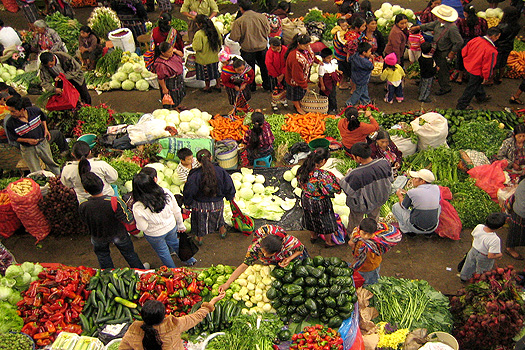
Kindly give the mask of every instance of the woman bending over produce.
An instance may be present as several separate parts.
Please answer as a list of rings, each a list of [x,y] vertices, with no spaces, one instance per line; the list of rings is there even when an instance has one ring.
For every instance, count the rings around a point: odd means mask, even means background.
[[[181,337],[182,333],[187,331],[195,326],[203,320],[210,312],[214,311],[216,302],[224,298],[225,293],[221,293],[209,302],[204,302],[196,312],[182,317],[176,317],[172,315],[165,316],[166,310],[162,302],[155,300],[147,300],[142,307],[141,314],[143,321],[134,321],[125,334],[119,346],[119,350],[183,350],[184,348]]]
[[[500,160],[503,159],[507,159],[508,163],[507,169],[511,176],[511,178],[515,179],[520,176],[524,174],[525,164],[525,154],[524,150],[525,136],[525,124],[520,124],[515,127],[513,132],[513,136],[503,141],[502,145],[499,150],[496,157]]]
[[[183,221],[181,210],[173,194],[168,190],[159,186],[153,177],[144,173],[140,173],[134,176],[132,183],[133,187],[132,194],[134,202],[133,207],[133,212],[136,222],[137,229],[143,231],[145,237],[157,254],[164,265],[170,268],[176,268],[175,264],[170,254],[170,250],[178,254],[179,250],[179,241],[177,233],[186,231]],[[191,258],[183,263],[189,267],[196,263],[196,258]]]
[[[170,23],[172,19],[171,15],[168,13],[163,13],[159,18],[158,22],[158,26],[152,29],[150,44],[150,49],[144,53],[144,59],[146,67],[151,71],[153,63],[155,48],[163,42],[167,42],[174,49],[174,53],[180,57],[184,57],[183,56],[184,43],[180,34],[175,28],[171,27]]]
[[[384,158],[391,164],[394,176],[396,176],[397,172],[400,168],[402,163],[402,152],[398,150],[397,146],[391,141],[390,136],[388,132],[384,130],[379,130],[375,139],[373,143],[369,144],[372,152],[371,158],[376,159]]]
[[[114,191],[110,184],[116,182],[118,179],[118,173],[113,167],[104,161],[92,158],[90,147],[85,141],[77,141],[73,146],[72,151],[75,161],[70,162],[63,168],[60,179],[63,185],[74,189],[79,203],[87,200],[90,195],[87,193],[82,185],[81,180],[82,175],[91,172],[97,175],[102,181],[104,185],[102,193],[104,195],[111,196],[115,195]]]
[[[257,260],[260,260],[263,264],[268,265],[272,264],[284,267],[288,266],[292,260],[296,259],[303,260],[309,256],[307,251],[303,244],[295,237],[287,234],[283,228],[275,225],[264,225],[255,232],[255,241],[249,247],[243,263],[237,267],[228,280],[218,288],[220,292],[224,292],[249,266],[254,265]]]
[[[510,227],[508,233],[506,244],[506,253],[515,259],[520,260],[524,259],[522,255],[516,251],[515,247],[524,246],[525,244],[525,175],[521,176],[519,184],[514,195],[514,201],[512,208],[510,222]]]
[[[252,129],[249,129],[245,134],[242,142],[239,147],[243,150],[241,156],[242,162],[242,166],[246,166],[251,165],[254,161],[256,159],[268,156],[273,153],[273,147],[274,137],[269,123],[265,121],[263,113],[259,112],[254,112],[251,117],[252,125]]]
[[[335,175],[329,171],[321,169],[330,156],[330,152],[326,149],[318,147],[315,151],[310,153],[304,163],[297,171],[297,177],[299,186],[302,190],[301,203],[304,213],[304,220],[305,228],[311,232],[311,242],[315,243],[320,235],[324,235],[325,247],[332,247],[337,245],[332,242],[332,236],[337,230],[337,223],[331,200],[335,194],[341,192],[341,188]]]
[[[195,233],[198,244],[202,245],[203,236],[218,230],[222,239],[226,237],[226,229],[223,212],[224,206],[224,197],[229,201],[233,200],[236,191],[232,180],[229,174],[222,168],[212,163],[211,153],[207,149],[203,149],[196,153],[196,159],[202,166],[191,170],[188,176],[187,181],[184,187],[183,195],[184,205],[192,210],[191,219],[192,232]]]
[[[345,110],[345,118],[341,118],[337,125],[341,135],[343,145],[348,156],[350,156],[350,149],[355,143],[362,142],[366,142],[366,137],[370,134],[378,130],[379,130],[379,125],[368,109],[365,113],[365,116],[369,118],[370,123],[366,123],[358,121],[358,111],[355,107],[350,107]]]

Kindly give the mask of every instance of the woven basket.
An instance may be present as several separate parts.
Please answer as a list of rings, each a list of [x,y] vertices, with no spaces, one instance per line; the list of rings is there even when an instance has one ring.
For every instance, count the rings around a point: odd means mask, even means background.
[[[221,143],[228,145],[233,146],[230,150],[216,154],[216,158],[220,167],[230,170],[237,168],[238,160],[238,147],[236,141],[232,140],[222,140]]]
[[[308,112],[326,114],[328,111],[328,97],[320,95],[313,91],[309,90],[302,99],[300,103],[302,108],[305,112],[310,113]]]

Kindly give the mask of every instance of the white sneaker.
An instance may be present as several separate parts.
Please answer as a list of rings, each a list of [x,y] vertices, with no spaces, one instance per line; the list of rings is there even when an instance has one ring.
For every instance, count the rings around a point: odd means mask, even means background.
[[[145,262],[143,263],[144,269],[149,270],[151,266],[150,265],[148,262]]]

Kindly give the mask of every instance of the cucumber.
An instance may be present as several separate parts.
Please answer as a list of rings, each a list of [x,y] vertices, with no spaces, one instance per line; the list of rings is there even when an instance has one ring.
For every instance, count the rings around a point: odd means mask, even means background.
[[[125,317],[130,319],[133,320],[133,316],[132,315],[131,310],[135,310],[134,309],[130,309],[126,307],[123,307],[123,311],[124,311],[123,315],[120,317]]]
[[[122,278],[118,279],[119,292],[120,292],[119,296],[126,298],[128,294],[127,295],[127,290],[125,289],[124,282]]]
[[[101,292],[103,291],[97,290],[96,293],[97,298],[104,304],[102,305],[106,305],[107,307],[107,301],[103,293]]]
[[[109,320],[104,323],[109,324],[115,324],[124,323],[128,321],[129,320],[125,317],[122,318]]]
[[[112,315],[109,315],[99,318],[96,319],[95,323],[100,324],[102,324],[108,322],[110,320],[114,319],[114,316]]]
[[[114,297],[119,297],[119,293],[117,291],[114,284],[111,282],[109,283],[108,284],[108,290],[112,293]]]
[[[136,290],[136,281],[131,281],[128,287],[127,299],[132,300],[136,299],[134,297]]]
[[[89,323],[85,315],[84,314],[80,314],[79,316],[82,328],[83,331],[87,331],[89,328]]]
[[[92,277],[91,277],[90,281],[87,288],[85,289],[90,290],[96,289],[98,284],[100,280],[100,278],[96,275]]]
[[[98,301],[98,310],[96,319],[98,320],[98,319],[102,318],[103,315],[105,311],[104,304],[103,305],[102,301]]]
[[[137,304],[134,303],[128,300],[124,299],[120,297],[116,297],[114,298],[115,302],[119,303],[129,308],[135,309],[136,307],[137,309]]]
[[[123,308],[122,304],[118,304],[115,312],[115,318],[119,318],[123,317]]]

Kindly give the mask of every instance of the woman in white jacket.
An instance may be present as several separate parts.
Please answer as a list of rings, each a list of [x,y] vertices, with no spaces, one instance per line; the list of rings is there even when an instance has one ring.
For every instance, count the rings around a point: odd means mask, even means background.
[[[140,173],[134,176],[132,184],[133,188],[132,195],[135,202],[133,205],[133,212],[135,219],[137,228],[143,232],[145,237],[160,258],[163,264],[169,268],[176,268],[175,264],[170,254],[170,250],[178,254],[179,250],[179,241],[177,233],[185,231],[181,210],[173,194],[168,190],[159,186],[152,177],[144,173]],[[195,265],[196,259],[192,258],[184,262],[185,265],[190,266]]]

